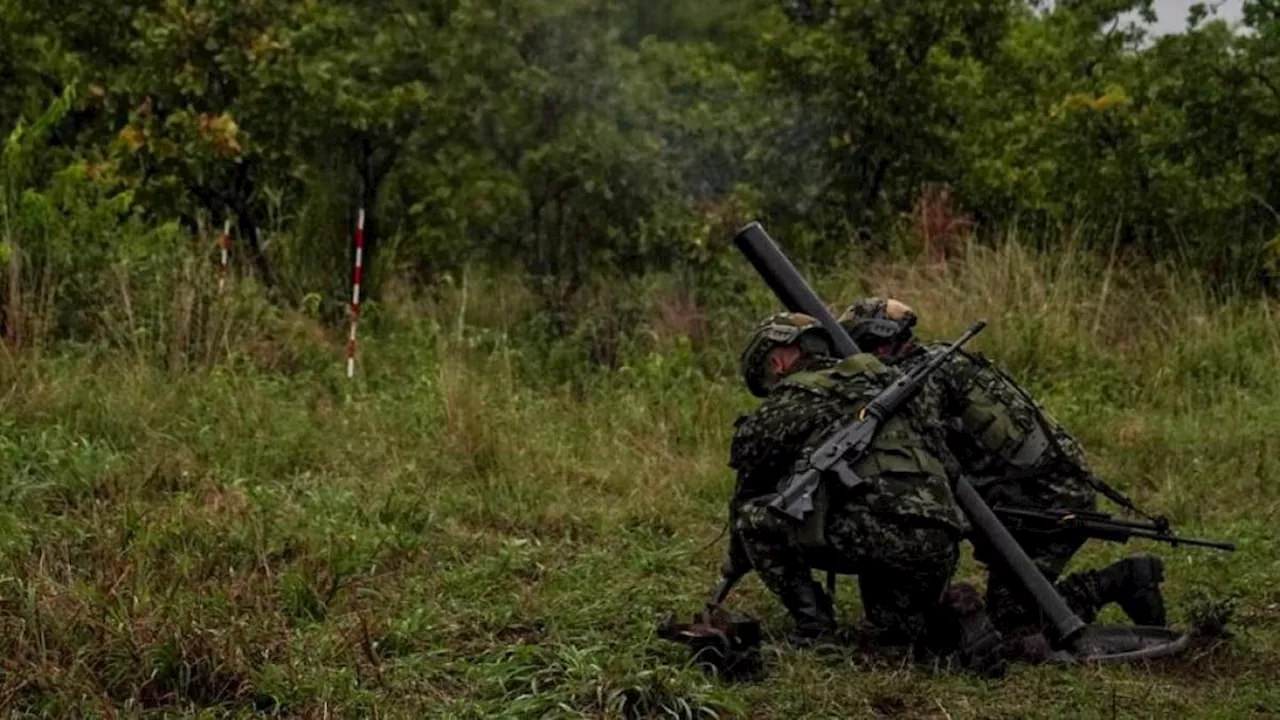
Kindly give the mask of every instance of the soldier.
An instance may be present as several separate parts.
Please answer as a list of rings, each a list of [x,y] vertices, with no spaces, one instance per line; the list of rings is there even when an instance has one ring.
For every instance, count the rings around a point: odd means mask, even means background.
[[[733,534],[730,555],[741,553],[795,619],[792,641],[804,645],[833,635],[836,625],[831,600],[811,575],[811,566],[857,575],[869,629],[878,643],[921,651],[928,645],[930,625],[958,561],[958,543],[968,526],[952,495],[943,460],[923,428],[929,423],[908,404],[885,423],[872,447],[852,468],[866,482],[851,490],[838,483],[824,483],[815,495],[814,508],[802,525],[768,507],[795,464],[838,427],[850,421],[863,406],[898,376],[869,354],[859,354],[841,361],[833,358],[828,332],[810,316],[785,313],[770,317],[757,327],[741,358],[742,374],[751,393],[766,400],[754,411],[738,419],[729,462],[738,475],[731,508]],[[1000,641],[989,625],[960,623],[961,662],[971,666],[993,662],[989,651]]]
[[[1133,504],[1093,475],[1078,442],[1010,377],[981,355],[961,350],[929,378],[940,403],[936,409],[947,431],[947,446],[987,503],[1081,510],[1094,510],[1098,490],[1133,511]],[[1056,585],[1066,601],[1085,621],[1092,621],[1103,606],[1116,601],[1137,625],[1165,625],[1166,617],[1159,585],[1163,578],[1163,564],[1157,556],[1139,555],[1124,559],[1104,569],[1071,574]],[[917,319],[910,307],[895,299],[867,298],[852,305],[838,320],[862,349],[905,371],[929,358],[940,346],[916,344],[911,331]],[[1006,632],[1030,629],[1040,624],[1034,603],[1003,568],[989,567],[987,603],[998,628]],[[1084,539],[1022,532],[1015,537],[1051,582],[1057,579]],[[977,547],[977,558],[990,564],[990,549]]]

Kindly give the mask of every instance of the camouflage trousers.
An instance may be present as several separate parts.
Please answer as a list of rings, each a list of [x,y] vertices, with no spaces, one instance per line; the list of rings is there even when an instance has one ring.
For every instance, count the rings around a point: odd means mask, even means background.
[[[1045,621],[1034,600],[988,547],[983,543],[975,541],[975,558],[988,567],[986,604],[996,626],[1001,632],[1022,634],[1040,631]],[[985,501],[992,506],[1002,504],[1038,508],[1059,508],[1075,510],[1092,510],[1096,507],[1095,492],[1074,478],[1049,475],[1037,481],[1029,480],[993,484],[980,490]],[[1013,532],[1013,537],[1051,583],[1056,582],[1071,559],[1084,543],[1084,538],[1028,532]]]
[[[747,502],[734,516],[734,530],[739,535],[752,566],[766,586],[784,603],[814,584],[810,568],[857,575],[866,619],[878,642],[890,645],[914,645],[923,640],[929,619],[956,568],[959,556],[959,534],[953,529],[926,520],[875,513],[853,501],[831,507],[825,523],[826,547],[801,547],[796,525],[765,507],[773,495]]]

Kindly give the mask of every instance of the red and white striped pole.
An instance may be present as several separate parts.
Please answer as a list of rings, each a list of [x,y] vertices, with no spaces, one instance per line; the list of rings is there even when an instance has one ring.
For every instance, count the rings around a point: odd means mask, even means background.
[[[218,289],[219,296],[223,293],[225,286],[228,273],[229,257],[229,249],[231,241],[231,222],[229,219],[225,221],[223,234],[219,239],[219,245],[221,252],[221,258],[219,274]]]
[[[353,294],[350,312],[351,317],[349,338],[347,350],[347,375],[350,379],[354,376],[356,344],[356,331],[359,317],[360,299],[360,290],[363,272],[363,259],[365,212],[362,207],[359,211],[355,236],[355,256],[353,276]]]

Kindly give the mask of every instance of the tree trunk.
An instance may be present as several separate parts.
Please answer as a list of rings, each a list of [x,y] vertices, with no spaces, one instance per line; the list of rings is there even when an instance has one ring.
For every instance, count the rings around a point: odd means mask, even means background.
[[[271,290],[277,286],[277,276],[273,265],[262,247],[260,231],[260,227],[252,211],[243,203],[237,203],[234,209],[237,218],[239,231],[250,250],[251,257],[266,287]]]

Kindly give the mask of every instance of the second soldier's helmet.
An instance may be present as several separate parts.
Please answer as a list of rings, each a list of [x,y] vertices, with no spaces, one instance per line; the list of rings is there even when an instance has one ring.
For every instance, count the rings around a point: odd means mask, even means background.
[[[772,350],[799,342],[807,353],[830,353],[832,344],[829,332],[814,317],[801,313],[779,313],[769,317],[758,324],[741,356],[741,372],[748,389],[757,397],[765,397],[769,390],[767,379],[768,364],[767,359]]]
[[[917,317],[912,309],[903,302],[891,298],[869,297],[858,301],[848,308],[838,319],[839,324],[848,332],[860,349],[871,352],[888,345],[897,345],[911,339],[912,329],[917,321]]]

